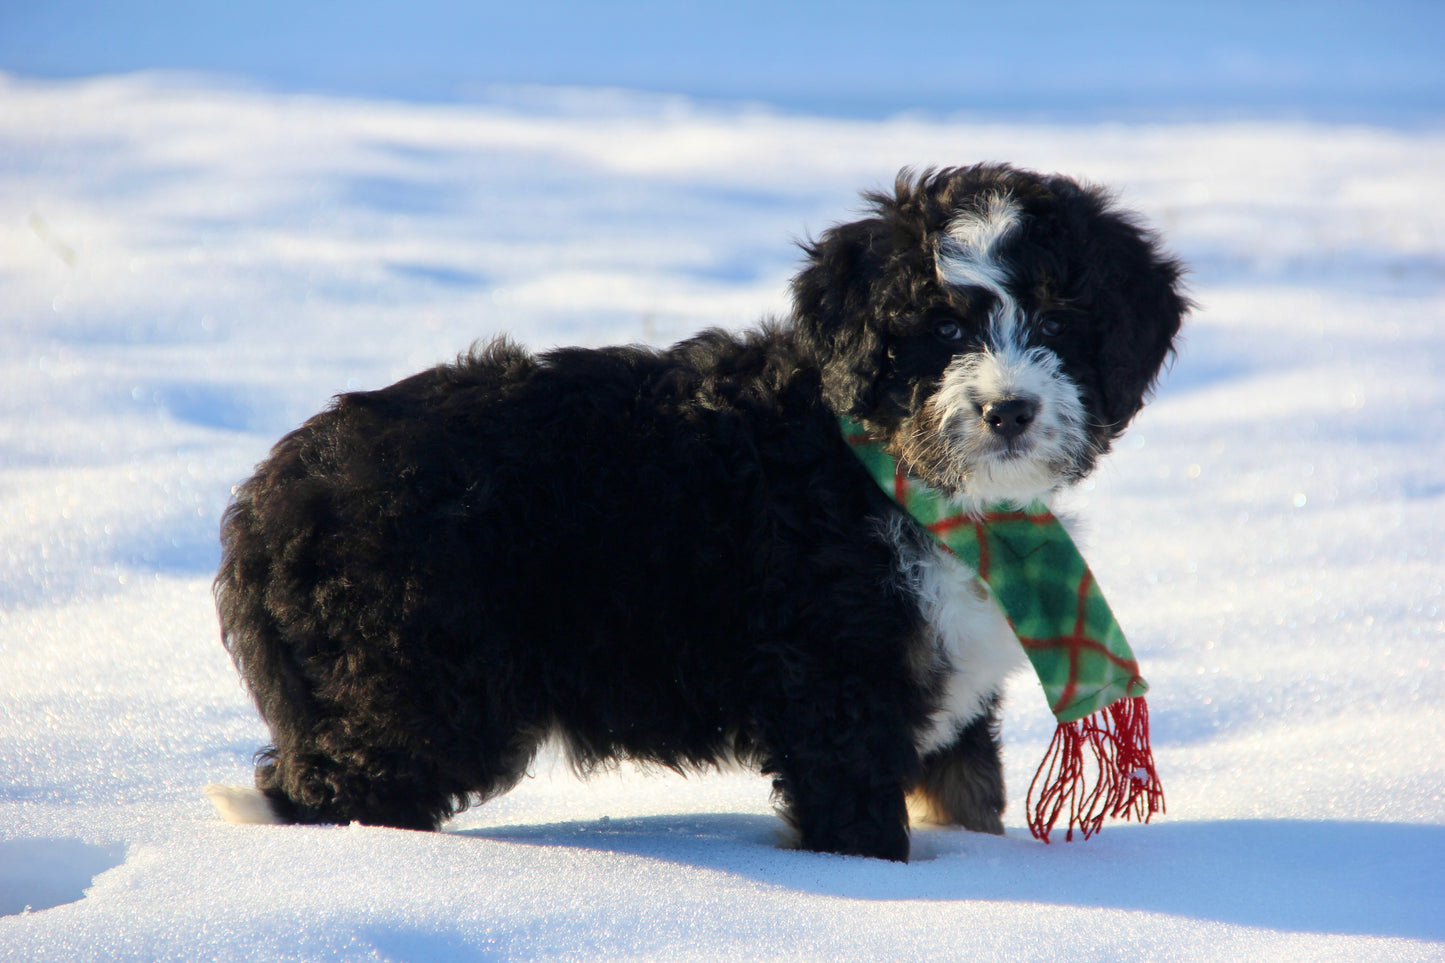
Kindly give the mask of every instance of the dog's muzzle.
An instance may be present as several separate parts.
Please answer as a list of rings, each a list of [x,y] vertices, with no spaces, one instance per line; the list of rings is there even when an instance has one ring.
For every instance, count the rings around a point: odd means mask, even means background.
[[[958,357],[945,373],[931,406],[938,437],[918,440],[914,464],[930,470],[933,480],[967,497],[1023,503],[1046,495],[1086,469],[1088,448],[1083,405],[1077,386],[1063,374],[1058,357],[1044,348],[986,350]]]

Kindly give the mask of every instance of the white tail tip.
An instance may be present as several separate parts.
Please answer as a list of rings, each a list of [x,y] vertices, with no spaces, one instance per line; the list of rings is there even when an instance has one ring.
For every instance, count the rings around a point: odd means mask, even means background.
[[[273,825],[283,823],[265,795],[258,790],[239,786],[209,784],[203,790],[221,817],[230,823],[245,824]]]

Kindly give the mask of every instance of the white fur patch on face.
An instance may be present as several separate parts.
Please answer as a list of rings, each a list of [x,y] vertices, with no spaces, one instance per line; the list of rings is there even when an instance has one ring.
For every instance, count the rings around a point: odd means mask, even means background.
[[[1015,202],[1005,194],[995,194],[985,198],[980,210],[959,212],[948,225],[940,244],[940,274],[947,283],[980,283],[950,276],[953,269],[965,273],[984,272],[984,286],[1002,286],[1007,277],[1002,268],[993,258],[999,246],[1022,225],[1021,213]]]
[[[1004,501],[1023,503],[1046,496],[1074,476],[1088,450],[1085,411],[1077,386],[1063,373],[1059,357],[1045,347],[1028,345],[1028,319],[1009,287],[1012,274],[1000,248],[1022,225],[1021,211],[1007,195],[993,195],[976,211],[960,211],[941,236],[936,261],[939,279],[950,286],[982,288],[994,299],[982,345],[955,358],[945,372],[939,389],[930,403],[943,445],[947,446],[954,489],[979,502]],[[1005,438],[991,430],[984,416],[988,405],[1019,399],[1036,406],[1029,425],[1017,437]]]
[[[961,212],[953,218],[940,238],[936,259],[936,268],[940,280],[950,287],[979,287],[990,293],[998,301],[990,319],[995,337],[1011,342],[1021,321],[1018,307],[1008,287],[1010,276],[1008,266],[1000,257],[1000,248],[1022,225],[1022,215],[1016,204],[1005,195],[992,195],[985,200],[981,210]]]
[[[1088,447],[1084,409],[1077,387],[1062,373],[1058,357],[1047,349],[1010,347],[990,348],[958,356],[945,371],[940,388],[930,403],[935,409],[937,422],[958,473],[958,490],[982,502],[1001,500],[1022,503],[1045,497],[1071,477]],[[1025,399],[1037,406],[1032,422],[1020,436],[1010,440],[1000,439],[982,417],[987,404],[1012,399]]]
[[[944,673],[943,691],[926,728],[915,740],[921,756],[947,746],[963,727],[984,713],[1008,676],[1026,663],[1025,653],[996,602],[975,574],[954,556],[936,545],[920,549],[904,535],[899,521],[888,533],[898,555],[902,582],[916,598],[929,629],[928,649],[922,671]]]

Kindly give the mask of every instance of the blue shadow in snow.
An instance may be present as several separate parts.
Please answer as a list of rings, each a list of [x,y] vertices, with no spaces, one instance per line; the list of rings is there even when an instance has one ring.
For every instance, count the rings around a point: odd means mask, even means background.
[[[1238,338],[1209,328],[1189,326],[1188,321],[1176,346],[1178,353],[1169,363],[1159,381],[1157,396],[1162,397],[1183,394],[1245,379],[1256,374],[1266,362],[1251,354]]]
[[[240,394],[223,386],[203,383],[174,383],[157,389],[152,393],[155,402],[179,420],[206,427],[240,431],[249,428],[255,419],[255,412]]]
[[[451,963],[485,963],[509,958],[502,950],[490,947],[478,948],[467,937],[429,932],[421,928],[409,929],[390,927],[364,930],[365,940],[384,954],[386,959],[402,961],[447,961]]]
[[[102,847],[71,838],[22,838],[0,842],[0,916],[15,915],[28,911],[38,911],[81,900],[97,875],[122,864],[125,858],[124,846]]]
[[[340,199],[345,203],[387,214],[434,214],[458,209],[463,192],[456,187],[445,183],[384,176],[357,176],[341,179]]]
[[[199,518],[173,523],[166,527],[118,544],[113,554],[114,560],[128,568],[180,577],[190,577],[215,574],[220,562],[219,526],[215,518]]]
[[[289,414],[280,403],[264,396],[254,387],[202,381],[169,380],[138,385],[130,391],[130,401],[159,410],[179,421],[203,427],[228,431],[258,431],[269,434],[278,434],[290,425]]]
[[[682,272],[691,277],[705,281],[733,283],[749,283],[757,280],[761,273],[760,264],[754,261],[739,259],[731,259],[689,268],[683,268]]]
[[[425,282],[452,288],[480,287],[487,283],[487,278],[478,272],[438,265],[403,263],[392,263],[387,265],[387,269],[393,274],[404,279]]]
[[[729,872],[767,884],[853,899],[980,900],[1137,910],[1277,930],[1445,941],[1445,825],[1289,820],[1162,821],[1150,826],[1115,824],[1087,842],[1040,844],[1027,837],[994,838],[951,829],[915,832],[915,861],[909,865],[778,850],[773,840],[779,821],[760,815],[704,814],[465,830],[460,835],[526,845],[574,847],[627,854]]]

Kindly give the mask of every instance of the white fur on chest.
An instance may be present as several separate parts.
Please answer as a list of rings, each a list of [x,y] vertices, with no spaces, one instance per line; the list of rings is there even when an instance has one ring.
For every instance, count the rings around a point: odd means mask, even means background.
[[[903,582],[915,596],[928,629],[920,668],[925,675],[943,674],[944,686],[928,725],[917,737],[917,749],[924,755],[947,746],[963,727],[984,713],[1009,674],[1026,665],[1026,655],[995,600],[973,570],[940,546],[917,547],[896,527],[889,534],[897,550]]]

